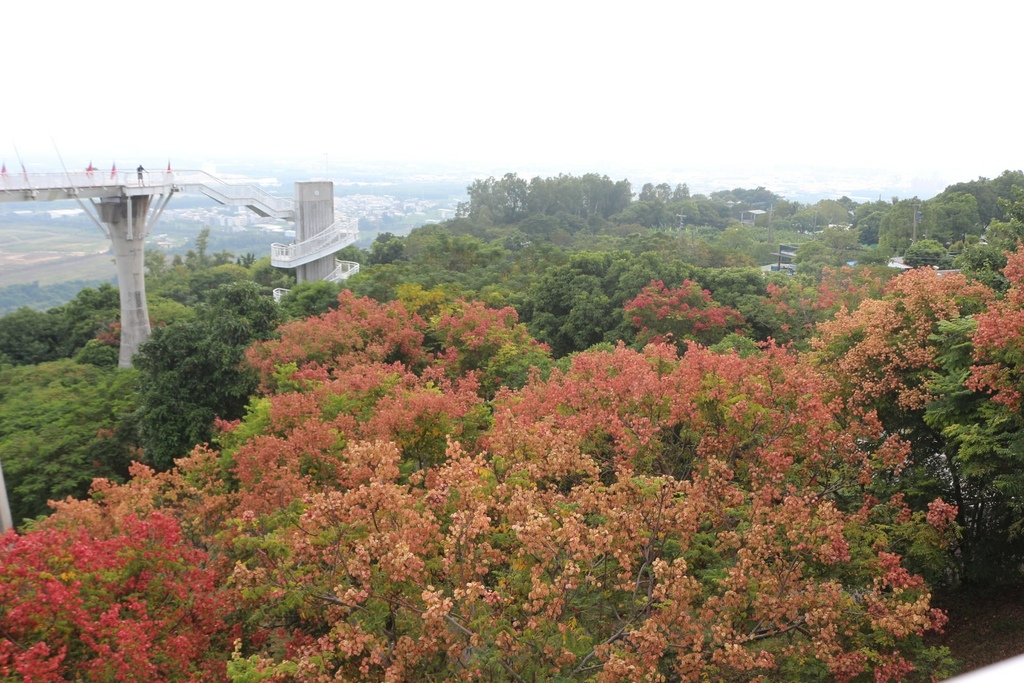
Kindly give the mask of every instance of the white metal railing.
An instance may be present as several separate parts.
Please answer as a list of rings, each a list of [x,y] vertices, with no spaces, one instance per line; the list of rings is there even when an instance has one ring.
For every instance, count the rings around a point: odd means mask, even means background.
[[[104,171],[99,169],[67,172],[27,173],[8,170],[0,175],[0,193],[7,192],[69,191],[84,189],[112,189],[120,187],[166,187],[182,190],[198,191],[219,202],[230,205],[252,205],[275,217],[288,217],[294,213],[294,199],[276,196],[253,184],[231,184],[203,171],[179,171],[157,170]]]
[[[334,282],[345,280],[359,272],[360,264],[356,262],[345,261],[336,259],[335,264],[335,270],[325,278],[327,281]]]
[[[335,270],[325,278],[326,281],[333,282],[337,282],[345,280],[359,272],[360,268],[360,264],[356,262],[344,261],[336,258],[335,263]],[[272,293],[273,298],[276,303],[280,303],[282,297],[291,291],[289,288],[275,288]]]
[[[174,184],[184,190],[196,190],[224,204],[254,206],[266,209],[268,214],[279,217],[293,212],[295,204],[292,198],[276,196],[253,184],[232,184],[203,171],[179,171],[174,173]]]
[[[339,219],[324,231],[304,241],[288,245],[276,243],[271,245],[271,259],[274,266],[287,268],[294,267],[307,263],[339,250],[355,242],[358,238],[358,222],[354,219]]]
[[[9,168],[5,174],[0,174],[0,190],[15,191],[48,190],[60,190],[84,188],[109,188],[121,186],[136,186],[140,185],[153,186],[174,185],[176,173],[163,171],[143,171],[141,182],[138,172],[133,170],[128,172],[95,170],[89,171],[34,173],[13,172]]]

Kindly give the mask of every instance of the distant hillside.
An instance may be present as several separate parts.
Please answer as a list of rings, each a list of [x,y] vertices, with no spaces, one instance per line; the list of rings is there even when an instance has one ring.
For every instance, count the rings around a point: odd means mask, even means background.
[[[53,307],[63,305],[72,299],[83,289],[87,287],[96,287],[101,284],[113,280],[75,280],[49,285],[41,285],[37,282],[12,285],[0,288],[0,315],[5,315],[25,306],[39,310],[46,310]]]

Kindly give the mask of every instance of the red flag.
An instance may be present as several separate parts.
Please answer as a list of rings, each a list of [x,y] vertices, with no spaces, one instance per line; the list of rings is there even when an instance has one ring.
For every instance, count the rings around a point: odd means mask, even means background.
[[[117,171],[116,166],[116,162],[114,162],[112,168],[110,177],[112,179],[116,177]]]

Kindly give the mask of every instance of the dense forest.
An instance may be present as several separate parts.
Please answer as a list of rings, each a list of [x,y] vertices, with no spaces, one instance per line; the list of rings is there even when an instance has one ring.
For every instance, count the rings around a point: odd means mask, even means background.
[[[595,174],[524,179],[513,174],[473,182],[456,218],[397,237],[384,232],[366,251],[350,246],[337,255],[362,265],[344,284],[302,283],[251,254],[211,253],[206,231],[184,255],[146,254],[147,288],[153,332],[128,369],[118,369],[118,291],[106,283],[46,312],[25,307],[0,318],[0,456],[15,522],[0,546],[0,681],[443,681],[933,680],[951,676],[965,662],[936,639],[948,620],[939,596],[974,596],[1021,587],[1024,381],[1024,172],[956,184],[932,199],[789,201],[762,187],[692,195],[685,184],[632,185]],[[290,288],[278,304],[269,296],[273,288]]]

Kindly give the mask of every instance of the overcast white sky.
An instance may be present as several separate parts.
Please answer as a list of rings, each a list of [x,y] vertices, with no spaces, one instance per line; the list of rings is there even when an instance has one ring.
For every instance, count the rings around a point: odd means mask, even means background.
[[[1022,3],[1007,1],[942,2],[708,1],[643,2],[469,1],[224,0],[7,2],[0,3],[0,155],[10,168],[16,164],[15,146],[27,163],[59,169],[53,139],[68,165],[160,164],[169,159],[282,158],[438,162],[483,162],[514,170],[525,164],[615,174],[622,168],[682,168],[796,164],[873,168],[967,179],[1024,167],[1020,88]]]

